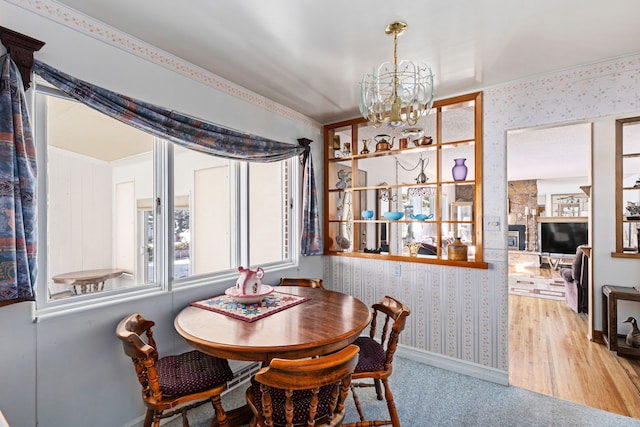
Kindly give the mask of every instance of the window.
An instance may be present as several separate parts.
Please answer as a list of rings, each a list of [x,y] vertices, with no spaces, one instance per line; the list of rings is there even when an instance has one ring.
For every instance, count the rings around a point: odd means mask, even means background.
[[[284,161],[274,163],[253,163],[249,165],[249,185],[250,201],[248,213],[250,243],[248,247],[250,264],[261,265],[278,262],[289,257],[290,245],[289,239],[290,235],[287,231],[287,225],[290,221],[289,212],[288,165]]]
[[[621,119],[616,121],[616,238],[616,250],[612,255],[618,257],[640,257],[640,141],[640,117]]]
[[[39,258],[39,289],[38,308],[61,304],[58,300],[74,301],[148,288],[169,290],[173,278],[177,286],[205,278],[210,282],[217,276],[228,275],[240,265],[266,267],[294,263],[290,237],[295,228],[290,202],[293,189],[289,182],[290,170],[296,159],[266,164],[231,161],[197,152],[158,139],[108,117],[45,87],[36,92],[36,122],[39,170],[40,254],[47,253]]]
[[[124,125],[72,100],[39,92],[35,96],[38,107],[37,143],[46,148],[44,157],[39,155],[39,221],[43,221],[46,212],[46,233],[39,235],[39,253],[45,253],[46,266],[39,268],[39,277],[46,279],[47,295],[51,300],[85,295],[107,289],[129,288],[154,281],[153,272],[147,272],[134,256],[139,249],[136,245],[136,200],[152,200],[154,195],[154,141],[151,136]],[[152,247],[155,239],[152,228],[148,243]],[[153,265],[153,252],[149,264]]]
[[[233,255],[237,242],[233,229],[237,202],[235,198],[236,194],[230,192],[231,185],[237,180],[232,162],[174,145],[174,191],[176,195],[189,198],[189,202],[183,214],[174,213],[175,232],[174,237],[175,258],[173,263],[174,277],[178,279],[198,275],[207,274],[236,267],[236,259]],[[189,217],[189,222],[184,221]]]

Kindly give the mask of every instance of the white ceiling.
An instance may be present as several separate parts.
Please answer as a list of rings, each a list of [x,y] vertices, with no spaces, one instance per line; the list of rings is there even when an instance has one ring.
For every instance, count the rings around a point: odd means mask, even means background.
[[[393,57],[393,38],[383,32],[387,24],[395,20],[407,21],[408,29],[399,39],[398,58],[425,62],[434,70],[436,100],[470,92],[506,82],[640,52],[640,0],[538,0],[534,2],[498,0],[413,1],[387,0],[288,0],[192,0],[185,2],[170,0],[57,0],[59,2],[235,83],[325,124],[358,116],[358,85],[363,73]],[[584,176],[586,172],[575,170],[578,166],[588,170],[588,148],[571,127],[561,127],[555,136],[548,130],[511,133],[509,137],[509,179],[540,179],[548,176],[547,170],[574,176]],[[567,162],[565,153],[586,153],[573,162]]]
[[[513,181],[535,179],[548,179],[579,178],[588,177],[591,166],[590,150],[591,144],[591,124],[583,123],[545,128],[539,128],[510,131],[507,136],[507,181]]]
[[[423,0],[419,1],[383,0],[192,0],[185,2],[170,0],[57,0],[68,6],[314,119],[323,124],[358,116],[358,84],[364,72],[393,58],[393,38],[383,33],[387,24],[395,20],[407,21],[408,29],[399,39],[398,58],[426,62],[433,68],[436,98],[443,98],[522,78],[629,54],[640,52],[640,0],[548,0],[526,1],[488,0]]]
[[[107,162],[111,162],[153,151],[153,137],[128,125],[124,124],[80,103],[60,98],[52,95],[47,100],[47,140],[49,145],[101,160]]]

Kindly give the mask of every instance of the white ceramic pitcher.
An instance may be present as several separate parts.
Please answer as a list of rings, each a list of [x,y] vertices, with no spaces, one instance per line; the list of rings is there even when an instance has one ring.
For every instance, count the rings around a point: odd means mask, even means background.
[[[257,269],[253,270],[239,266],[238,271],[240,272],[240,276],[236,282],[236,288],[237,294],[242,295],[249,295],[258,294],[262,285],[261,280],[264,276],[264,272],[262,268],[258,267]]]

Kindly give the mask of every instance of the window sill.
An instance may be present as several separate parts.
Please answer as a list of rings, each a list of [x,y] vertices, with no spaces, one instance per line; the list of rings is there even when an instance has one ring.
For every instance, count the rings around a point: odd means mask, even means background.
[[[91,298],[72,298],[63,300],[59,300],[53,303],[48,302],[45,307],[35,309],[34,322],[38,322],[48,319],[95,309],[96,308],[121,304],[125,301],[131,301],[161,295],[165,295],[168,293],[157,287],[152,288],[147,288],[134,291],[118,292],[111,295],[107,295]]]
[[[636,259],[640,259],[640,253],[632,253],[626,252],[622,253],[618,252],[612,252],[611,255],[612,258],[625,258]]]

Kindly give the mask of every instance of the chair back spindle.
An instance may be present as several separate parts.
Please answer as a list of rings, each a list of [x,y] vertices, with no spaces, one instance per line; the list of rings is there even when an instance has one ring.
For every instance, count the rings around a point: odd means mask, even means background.
[[[195,350],[175,356],[159,357],[152,329],[154,322],[143,318],[140,314],[134,313],[121,320],[116,329],[116,335],[122,342],[124,353],[131,358],[138,380],[142,387],[142,394],[147,410],[143,427],[159,427],[161,419],[181,414],[184,426],[188,426],[187,411],[208,402],[212,403],[219,426],[229,426],[226,414],[221,403],[221,394],[227,387],[227,382],[233,378],[233,374],[226,360],[206,355]]]
[[[392,365],[393,359],[401,333],[405,328],[406,319],[411,312],[407,306],[393,297],[385,296],[380,302],[372,305],[372,318],[368,336],[359,337],[354,343],[360,347],[360,360],[352,376],[354,381],[351,385],[352,394],[360,417],[360,422],[347,425],[349,427],[368,425],[391,425],[395,427],[400,427],[400,423],[392,393],[389,387],[388,380],[392,372]],[[375,387],[377,400],[386,400],[390,418],[386,420],[366,420],[355,387]],[[378,322],[382,323],[382,328],[378,336]],[[361,381],[366,379],[374,381],[371,382]],[[384,385],[384,397],[382,391]]]
[[[308,359],[295,360],[273,359],[268,367],[262,368],[255,376],[252,384],[247,391],[247,402],[254,413],[257,426],[287,425],[328,426],[339,425],[345,414],[345,403],[351,381],[351,375],[358,361],[358,347],[353,344],[340,351],[329,355]]]

